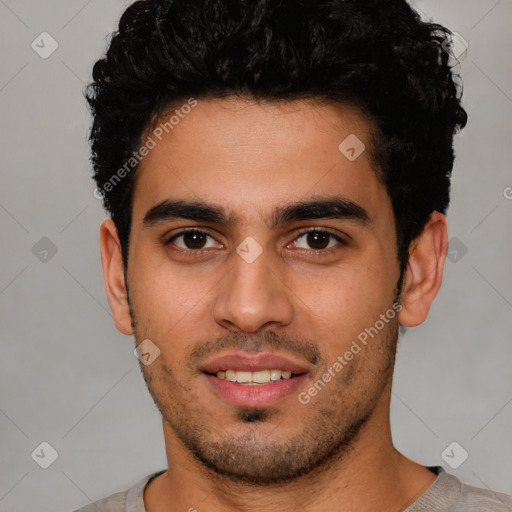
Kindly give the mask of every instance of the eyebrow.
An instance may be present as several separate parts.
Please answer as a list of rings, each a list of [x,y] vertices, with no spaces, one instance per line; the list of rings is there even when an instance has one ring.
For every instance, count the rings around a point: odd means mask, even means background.
[[[215,223],[228,225],[233,223],[233,219],[230,218],[222,207],[197,201],[173,200],[166,199],[157,204],[149,209],[144,216],[143,221],[143,227],[150,227],[158,223],[180,218],[203,222]]]
[[[370,221],[369,215],[363,207],[356,203],[344,197],[330,197],[328,198],[317,198],[293,203],[282,208],[276,209],[269,222],[269,227],[274,227],[286,223],[307,220],[312,220],[324,218],[329,219],[352,220],[356,221],[364,225]]]
[[[315,198],[289,204],[283,207],[277,207],[266,224],[271,228],[287,223],[308,220],[322,219],[331,219],[354,220],[364,225],[369,222],[370,218],[366,210],[358,204],[346,198],[337,196],[325,198]],[[234,216],[220,206],[197,201],[165,199],[149,209],[143,217],[143,228],[149,228],[156,224],[175,219],[187,219],[195,221],[226,225],[234,224]]]

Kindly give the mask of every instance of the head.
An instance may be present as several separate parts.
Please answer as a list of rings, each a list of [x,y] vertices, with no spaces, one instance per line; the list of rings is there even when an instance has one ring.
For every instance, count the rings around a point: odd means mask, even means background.
[[[454,133],[467,122],[444,48],[450,32],[439,25],[423,23],[405,1],[298,1],[157,0],[136,2],[125,11],[105,57],[96,63],[87,97],[93,113],[91,141],[97,191],[112,219],[102,225],[102,257],[107,292],[117,328],[140,342],[149,338],[160,354],[149,366],[141,365],[151,393],[161,411],[170,436],[207,468],[226,476],[256,483],[278,482],[312,472],[346,451],[375,418],[385,419],[399,325],[413,326],[423,322],[441,283],[446,246],[445,212],[448,207]],[[216,358],[227,353],[284,355],[297,371],[291,393],[274,402],[225,401],[213,374],[226,370]],[[317,392],[303,394],[321,379]]]

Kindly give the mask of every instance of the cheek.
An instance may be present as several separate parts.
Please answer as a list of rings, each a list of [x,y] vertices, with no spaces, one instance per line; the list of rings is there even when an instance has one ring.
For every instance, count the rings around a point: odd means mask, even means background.
[[[189,308],[212,287],[214,281],[212,275],[193,265],[174,265],[161,249],[160,254],[144,255],[137,260],[138,264],[134,274],[135,285],[133,288],[137,295],[141,306],[147,308],[151,307],[155,311],[164,310],[173,315]],[[213,282],[209,286],[209,281]]]
[[[182,324],[183,320],[188,318],[193,311],[201,308],[201,297],[205,295],[204,284],[201,280],[187,278],[178,272],[171,272],[167,265],[150,266],[140,265],[134,273],[130,288],[132,303],[139,325],[148,331],[143,335],[160,340],[167,340],[173,337]]]
[[[331,340],[329,352],[333,351],[338,353],[366,328],[374,324],[386,310],[391,307],[394,296],[394,272],[381,266],[375,260],[361,265],[333,270],[321,277],[313,277],[305,279],[304,275],[294,281],[293,293],[301,300],[296,300],[297,314],[301,327],[315,339],[325,335],[324,342],[327,346],[328,340]]]

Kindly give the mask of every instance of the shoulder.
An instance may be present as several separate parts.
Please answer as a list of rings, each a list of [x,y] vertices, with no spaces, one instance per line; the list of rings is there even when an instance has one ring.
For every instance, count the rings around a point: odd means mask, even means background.
[[[502,493],[496,492],[462,483],[461,486],[460,501],[458,504],[461,509],[462,510],[470,512],[512,512],[512,496]]]
[[[135,485],[124,491],[118,492],[74,511],[75,512],[145,512],[143,496],[146,485],[155,477],[166,471],[162,470],[146,476],[140,480]]]
[[[103,512],[125,512],[126,506],[126,498],[129,491],[123,491],[111,495],[105,498],[90,504],[79,509],[73,512],[98,512],[99,509]]]
[[[447,510],[455,512],[512,512],[512,496],[487,489],[481,488],[464,483],[456,477],[439,468],[439,478],[431,488],[437,491],[438,495],[437,497],[443,505],[448,505]]]
[[[438,475],[436,479],[426,491],[411,505],[403,512],[431,512],[434,510],[438,512],[512,512],[512,497],[505,494],[492,491],[463,483],[460,479],[453,475],[448,473],[441,466],[433,466],[427,468]]]

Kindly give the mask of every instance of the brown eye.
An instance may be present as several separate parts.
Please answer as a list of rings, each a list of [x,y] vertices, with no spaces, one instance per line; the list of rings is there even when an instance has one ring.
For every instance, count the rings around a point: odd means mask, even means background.
[[[319,250],[324,249],[328,246],[330,239],[332,235],[324,232],[312,232],[307,234],[307,238],[306,239],[308,244],[312,249]]]
[[[344,240],[334,234],[324,230],[311,230],[303,233],[297,237],[294,243],[295,248],[317,251],[321,251],[332,248],[339,244],[345,245]]]
[[[169,244],[173,244],[183,250],[197,250],[213,248],[217,248],[219,245],[212,236],[205,232],[194,230],[184,231],[172,237],[167,243]]]
[[[199,249],[203,248],[206,244],[207,240],[207,235],[203,233],[197,232],[188,232],[183,235],[183,241],[185,246],[190,249]]]

